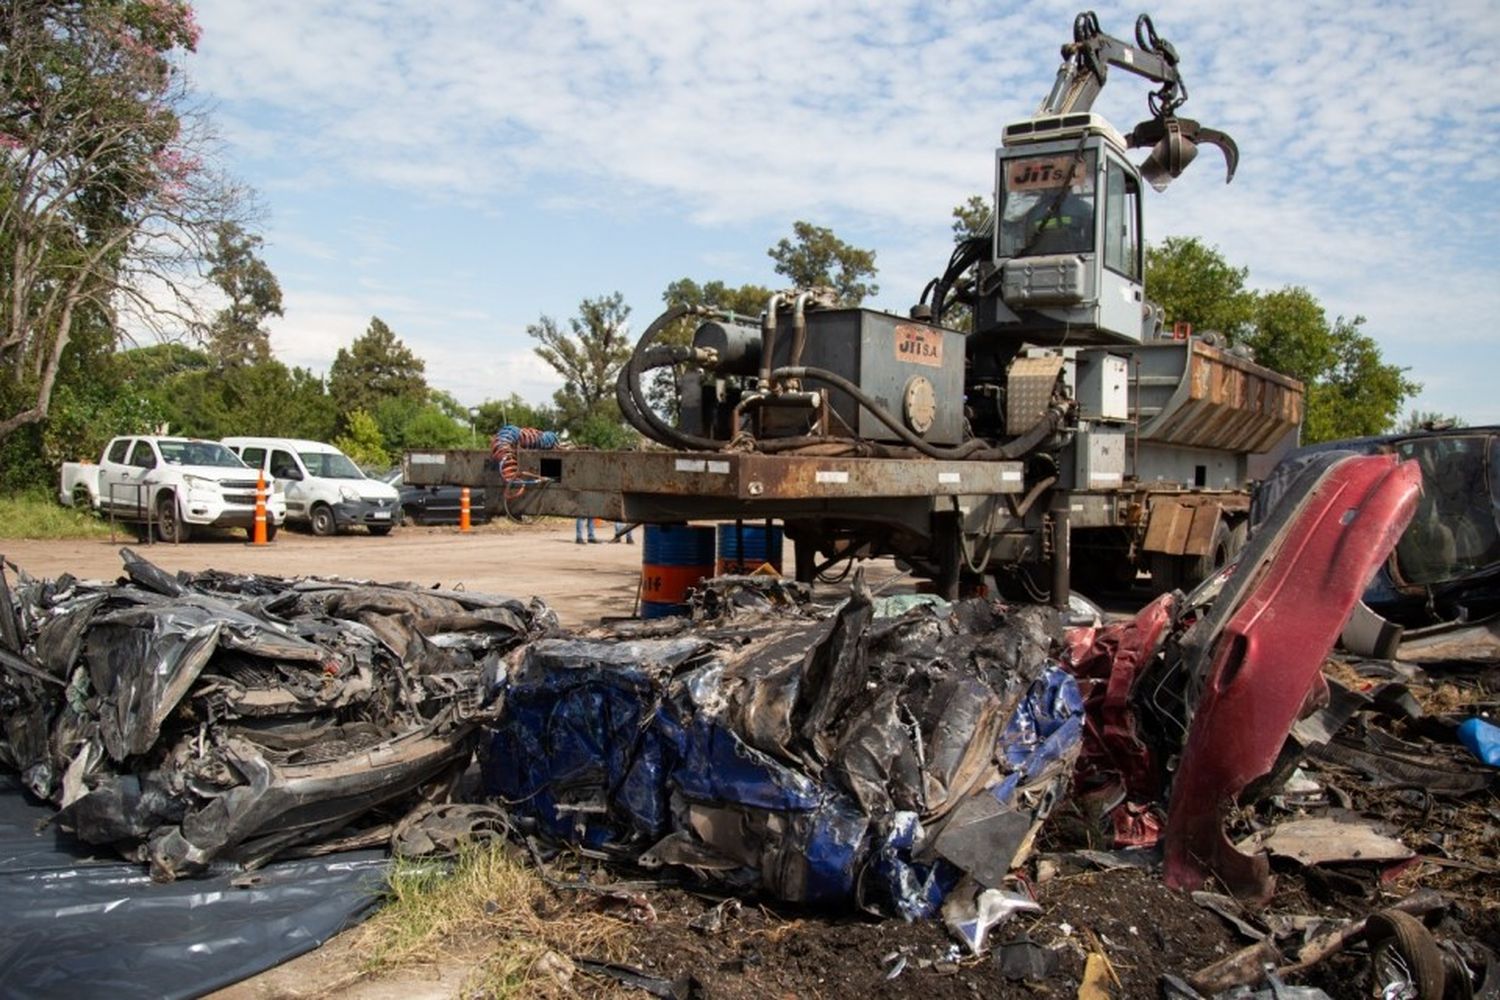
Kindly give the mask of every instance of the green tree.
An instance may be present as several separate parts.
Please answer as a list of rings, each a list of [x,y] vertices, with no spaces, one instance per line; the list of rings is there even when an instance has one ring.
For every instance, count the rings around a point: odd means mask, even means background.
[[[524,428],[528,427],[543,430],[555,430],[560,428],[561,422],[558,412],[551,407],[534,405],[524,400],[516,393],[512,392],[507,397],[483,401],[478,407],[475,421],[478,431],[486,440],[503,426],[510,424]]]
[[[619,424],[620,419],[615,398],[615,384],[619,371],[631,354],[627,322],[629,310],[619,292],[612,295],[582,300],[579,305],[579,316],[569,320],[569,332],[563,331],[552,317],[543,315],[536,324],[527,325],[527,333],[539,342],[534,351],[563,378],[564,385],[553,394],[561,424],[576,437],[589,419],[597,417]]]
[[[1310,443],[1384,433],[1392,428],[1406,399],[1421,391],[1421,385],[1406,377],[1406,369],[1385,362],[1375,341],[1361,330],[1365,317],[1357,316],[1352,320],[1337,317],[1331,329],[1334,361],[1330,368],[1309,384],[1303,441]]]
[[[200,271],[216,223],[230,216],[234,195],[203,162],[201,124],[184,112],[190,102],[174,64],[179,54],[194,49],[198,35],[191,6],[183,0],[111,0],[107,2],[12,0],[0,7],[0,272],[7,276],[0,283],[0,439],[46,419],[73,340],[84,333],[104,333],[112,344],[124,315],[157,329],[196,310],[181,278]]]
[[[1392,427],[1405,400],[1421,389],[1400,367],[1385,362],[1375,341],[1362,331],[1363,317],[1328,322],[1324,308],[1306,288],[1291,286],[1261,294],[1245,288],[1249,270],[1230,265],[1218,250],[1192,238],[1173,238],[1147,250],[1147,297],[1162,306],[1168,323],[1189,322],[1197,331],[1220,330],[1234,343],[1252,348],[1259,363],[1302,380],[1306,389],[1303,441],[1309,443],[1383,433]]]
[[[876,274],[876,252],[859,249],[838,238],[831,229],[815,226],[802,220],[793,223],[793,237],[781,239],[767,254],[776,262],[774,271],[786,277],[798,288],[833,287],[840,302],[845,305],[859,305],[865,298],[878,293],[878,285],[865,281]]]
[[[962,204],[954,207],[951,214],[954,220],[952,227],[956,240],[966,240],[992,232],[993,218],[991,199],[983,195],[972,195]]]
[[[264,325],[271,316],[283,316],[282,294],[278,281],[258,253],[263,243],[260,237],[246,233],[238,223],[227,221],[216,227],[216,243],[210,258],[209,278],[228,298],[229,304],[216,315],[207,331],[206,340],[220,366],[231,366],[270,361],[271,357],[269,332]]]
[[[346,422],[355,410],[373,414],[385,399],[406,399],[421,403],[426,402],[428,390],[425,378],[425,364],[394,333],[379,317],[372,317],[366,333],[354,340],[348,348],[340,348],[329,370],[329,390],[342,421]]]
[[[1177,322],[1189,322],[1198,331],[1219,330],[1235,342],[1248,332],[1254,321],[1256,295],[1245,287],[1249,269],[1232,267],[1218,250],[1193,237],[1169,237],[1160,244],[1147,246],[1145,285],[1148,299],[1163,307],[1168,328]]]
[[[369,413],[363,410],[355,410],[347,415],[345,432],[331,443],[360,466],[375,468],[385,467],[391,465],[391,456],[387,449],[376,421]]]

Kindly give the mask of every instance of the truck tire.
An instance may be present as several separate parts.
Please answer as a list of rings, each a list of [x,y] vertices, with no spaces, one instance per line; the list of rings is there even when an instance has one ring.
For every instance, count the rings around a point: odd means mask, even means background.
[[[1243,521],[1232,527],[1221,517],[1216,527],[1208,552],[1198,557],[1183,557],[1181,575],[1183,589],[1190,590],[1234,560],[1245,545],[1249,525]]]
[[[400,516],[398,523],[402,525],[416,525],[420,524],[420,518],[421,510],[416,504],[408,504],[401,507]]]
[[[92,497],[86,485],[78,485],[73,488],[72,494],[73,506],[78,509],[85,511],[89,511],[93,509]]]
[[[335,516],[331,508],[326,504],[319,503],[314,505],[310,512],[310,527],[313,534],[317,536],[329,536],[334,534],[338,528]]]
[[[188,541],[191,536],[191,527],[182,521],[179,515],[175,494],[168,492],[159,497],[156,504],[157,536],[161,542],[176,543]]]
[[[1365,934],[1371,953],[1370,961],[1373,995],[1408,996],[1423,1000],[1442,1000],[1446,986],[1446,972],[1442,953],[1431,934],[1417,917],[1394,909],[1375,912],[1367,918]]]

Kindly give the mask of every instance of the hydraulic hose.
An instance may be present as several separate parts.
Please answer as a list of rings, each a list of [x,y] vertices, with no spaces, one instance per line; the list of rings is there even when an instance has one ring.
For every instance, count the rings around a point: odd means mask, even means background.
[[[699,306],[672,306],[655,319],[646,329],[638,341],[627,364],[622,368],[616,382],[616,399],[622,414],[629,423],[643,434],[664,444],[695,451],[717,451],[723,447],[724,442],[689,434],[671,426],[652,411],[640,388],[640,375],[647,367],[647,347],[666,326],[685,316],[697,314],[708,315],[714,313]]]

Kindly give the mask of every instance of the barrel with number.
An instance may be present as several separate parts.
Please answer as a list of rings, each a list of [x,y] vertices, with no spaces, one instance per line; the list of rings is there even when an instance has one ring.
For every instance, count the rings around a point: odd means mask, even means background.
[[[718,556],[715,575],[744,574],[754,573],[761,565],[768,564],[780,573],[782,563],[783,535],[780,527],[739,523],[723,523],[718,526]]]
[[[685,601],[688,591],[714,573],[715,539],[713,526],[696,526],[680,524],[658,525],[647,524],[644,537],[641,596],[641,617],[648,619],[687,614],[689,609]]]

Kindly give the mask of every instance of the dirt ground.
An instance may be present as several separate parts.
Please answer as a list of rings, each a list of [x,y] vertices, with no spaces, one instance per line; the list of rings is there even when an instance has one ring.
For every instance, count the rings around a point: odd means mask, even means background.
[[[404,581],[521,597],[540,596],[557,612],[564,626],[592,623],[608,616],[629,616],[634,612],[641,561],[642,545],[610,544],[611,526],[598,528],[599,545],[575,545],[572,520],[547,519],[523,526],[506,523],[477,526],[471,534],[461,534],[456,527],[400,527],[387,537],[373,537],[359,529],[326,539],[284,529],[269,546],[246,545],[243,533],[216,532],[180,545],[141,545],[123,534],[118,540],[48,541],[0,539],[0,554],[34,577],[54,577],[66,572],[85,579],[111,579],[121,574],[120,547],[128,546],[169,571],[214,569],[288,576],[336,576],[388,582]]]

